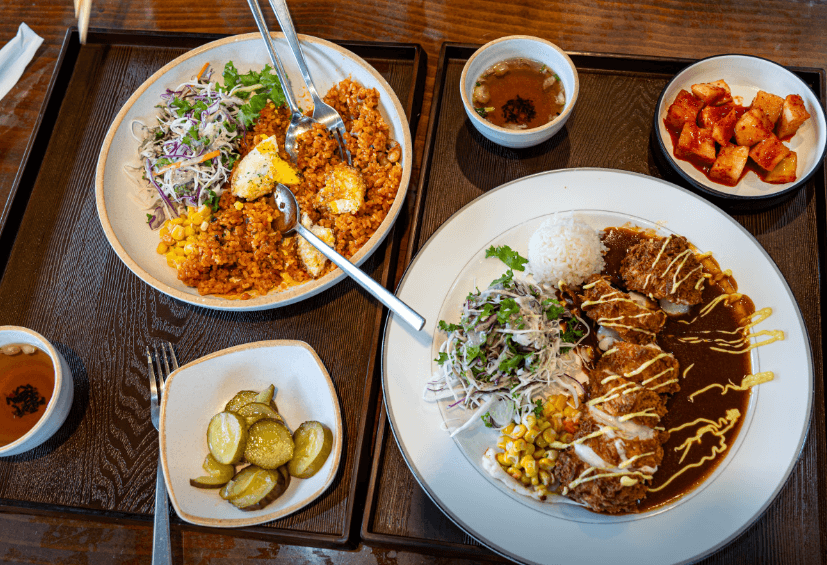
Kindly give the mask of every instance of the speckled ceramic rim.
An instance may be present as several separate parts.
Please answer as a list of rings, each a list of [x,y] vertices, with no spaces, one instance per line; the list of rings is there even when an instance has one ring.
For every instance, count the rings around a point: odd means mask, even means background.
[[[7,331],[21,332],[27,334],[39,342],[39,346],[48,354],[53,364],[54,376],[54,387],[52,396],[42,416],[31,430],[17,440],[0,448],[0,457],[4,456],[9,452],[25,445],[46,423],[52,417],[58,403],[59,393],[63,384],[63,374],[61,356],[48,340],[40,334],[27,328],[15,326],[0,326],[0,337]],[[36,445],[27,446],[27,450],[38,446]],[[44,437],[42,441],[46,441],[49,437]],[[0,345],[6,345],[6,343],[0,343]],[[10,343],[16,343],[16,341],[11,341]]]
[[[170,374],[164,385],[165,392],[162,398],[160,428],[159,432],[160,454],[164,477],[170,499],[176,512],[184,520],[193,524],[212,527],[226,528],[250,526],[269,522],[289,515],[299,510],[316,499],[330,487],[339,469],[343,446],[343,429],[340,406],[334,385],[323,363],[313,348],[305,342],[294,340],[271,340],[239,345],[213,353],[186,364]],[[218,357],[257,348],[274,348],[277,347],[300,347],[308,351],[316,362],[325,380],[332,398],[335,416],[334,443],[330,456],[333,460],[333,464],[323,485],[314,493],[294,505],[276,510],[270,513],[248,518],[224,519],[207,518],[190,514],[182,511],[173,489],[166,456],[166,440],[165,417],[167,396],[166,392],[172,385],[176,376],[184,370]]]
[[[500,38],[492,41],[479,48],[465,63],[460,79],[460,93],[467,112],[478,125],[506,134],[521,138],[527,134],[536,135],[555,126],[559,122],[567,119],[575,105],[579,94],[579,77],[575,65],[566,52],[556,45],[544,39],[532,36],[522,35],[515,35]],[[481,118],[474,110],[473,106],[464,87],[469,69],[475,59],[485,51],[499,44],[514,40],[521,40],[537,42],[558,52],[567,62],[573,75],[574,92],[570,94],[563,112],[553,120],[540,127],[524,130],[514,130],[498,126]]]
[[[759,196],[750,196],[727,193],[717,189],[711,184],[705,184],[693,178],[684,171],[676,160],[671,150],[666,147],[666,143],[660,131],[661,119],[665,102],[664,97],[672,85],[683,80],[685,73],[691,69],[703,66],[714,60],[736,57],[741,57],[754,59],[776,67],[793,78],[801,84],[802,93],[806,91],[812,93],[811,89],[797,76],[790,70],[771,60],[751,55],[741,54],[720,54],[702,59],[684,68],[671,80],[664,87],[658,99],[653,119],[653,127],[660,151],[674,171],[695,188],[708,195],[734,201],[757,203],[779,199],[800,189],[823,164],[827,143],[823,143],[819,151],[819,156],[811,170],[788,187]],[[821,123],[825,122],[824,110],[819,102],[813,106],[818,115],[812,117]]]
[[[163,293],[190,304],[220,310],[250,311],[277,308],[291,304],[318,294],[342,280],[346,276],[338,267],[319,279],[278,292],[274,292],[246,300],[227,299],[211,295],[205,296],[188,293],[158,280],[131,258],[119,241],[111,225],[106,206],[104,190],[104,175],[106,163],[113,139],[127,113],[145,91],[171,69],[202,53],[231,43],[255,40],[260,37],[258,33],[250,33],[226,38],[206,44],[180,56],[164,66],[143,83],[127,101],[116,116],[104,140],[98,161],[96,173],[96,198],[98,214],[106,237],[115,252],[131,271],[149,285]],[[388,234],[400,211],[405,200],[412,170],[412,144],[408,121],[403,107],[391,87],[379,73],[365,61],[353,53],[333,43],[315,37],[299,34],[299,41],[333,51],[357,63],[376,80],[385,92],[379,92],[385,111],[396,113],[402,125],[402,139],[397,139],[403,149],[403,173],[396,197],[387,215],[368,242],[351,257],[351,262],[359,266],[372,254]],[[276,40],[284,40],[283,34],[272,31],[271,36]],[[136,207],[136,215],[141,212]]]

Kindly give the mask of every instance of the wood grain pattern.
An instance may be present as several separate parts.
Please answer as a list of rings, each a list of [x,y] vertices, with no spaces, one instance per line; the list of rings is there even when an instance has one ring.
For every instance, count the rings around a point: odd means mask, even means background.
[[[474,49],[448,45],[443,52],[444,77],[438,72],[433,120],[426,147],[428,160],[423,167],[420,219],[413,229],[409,258],[451,214],[475,198],[505,182],[540,171],[589,165],[621,169],[662,177],[667,175],[656,164],[649,141],[658,96],[672,74],[641,73],[634,70],[610,70],[617,65],[606,59],[579,57],[581,89],[579,103],[562,132],[538,147],[515,151],[498,146],[479,135],[465,116],[457,87],[464,62]],[[822,503],[825,487],[825,441],[821,291],[819,283],[818,231],[824,227],[825,175],[823,168],[794,198],[765,212],[733,216],[758,239],[782,271],[800,306],[812,343],[815,394],[812,422],[803,452],[784,488],[763,517],[727,547],[707,559],[703,563],[758,562],[787,563],[823,563],[826,509]],[[449,524],[410,474],[388,426],[384,421],[380,428],[369,499],[370,509],[363,522],[363,537],[370,542],[453,552],[469,557],[480,556],[481,548],[457,527]],[[810,82],[823,80],[817,73],[809,73]]]
[[[315,348],[332,377],[342,407],[345,451],[334,485],[315,502],[296,514],[266,525],[247,529],[248,533],[331,545],[348,541],[365,432],[372,419],[375,390],[374,360],[383,314],[381,306],[348,279],[312,299],[277,310],[249,313],[217,312],[182,304],[153,290],[131,273],[112,251],[100,227],[94,195],[94,164],[104,137],[118,109],[147,77],[186,49],[97,44],[84,46],[79,52],[37,180],[30,188],[29,203],[0,283],[1,323],[30,327],[48,337],[67,358],[76,382],[76,396],[70,416],[58,434],[34,451],[0,461],[0,502],[3,506],[77,511],[103,517],[148,518],[153,512],[158,435],[149,422],[149,398],[143,347],[161,339],[175,343],[182,363],[235,344],[285,337],[305,341]],[[404,100],[411,97],[417,78],[410,48],[407,59],[392,60],[383,51],[375,66]],[[394,271],[392,235],[362,267],[383,283]]]

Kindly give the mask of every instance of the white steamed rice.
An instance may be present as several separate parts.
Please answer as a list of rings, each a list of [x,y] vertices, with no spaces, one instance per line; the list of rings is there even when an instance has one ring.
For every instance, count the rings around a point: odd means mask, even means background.
[[[549,283],[557,287],[560,280],[569,285],[581,285],[590,275],[601,272],[605,265],[603,255],[607,250],[596,230],[572,216],[555,216],[545,221],[530,238],[528,248],[528,270],[537,282]]]

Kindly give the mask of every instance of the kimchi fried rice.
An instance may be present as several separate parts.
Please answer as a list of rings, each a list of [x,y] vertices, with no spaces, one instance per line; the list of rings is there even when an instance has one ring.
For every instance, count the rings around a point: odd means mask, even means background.
[[[166,252],[168,264],[177,268],[178,278],[188,286],[196,287],[201,295],[213,294],[231,298],[248,299],[309,281],[314,278],[299,258],[297,235],[282,236],[273,226],[273,220],[280,214],[267,201],[266,197],[251,201],[240,200],[227,189],[221,194],[217,211],[190,208],[188,214],[169,221],[162,231],[158,252]],[[313,225],[332,230],[337,252],[350,258],[370,239],[387,215],[394,201],[402,179],[401,146],[390,138],[390,127],[379,113],[379,93],[347,78],[333,87],[323,99],[342,115],[348,133],[345,137],[354,168],[360,173],[365,185],[364,203],[355,212],[335,214],[319,203],[318,194],[325,187],[326,177],[341,160],[337,143],[320,123],[298,138],[296,169],[300,172],[300,182],[291,186],[303,214],[308,216]],[[261,112],[258,120],[241,142],[242,158],[264,139],[275,134],[283,160],[290,160],[284,150],[285,133],[290,121],[290,111],[284,106],[277,108],[271,101]],[[336,269],[328,261],[317,277]],[[176,224],[181,225],[180,237],[171,236]],[[171,248],[179,254],[171,257],[167,249]]]

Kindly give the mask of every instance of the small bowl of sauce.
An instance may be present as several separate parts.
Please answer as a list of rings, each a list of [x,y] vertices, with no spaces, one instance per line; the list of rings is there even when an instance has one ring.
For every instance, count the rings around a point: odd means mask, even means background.
[[[66,419],[73,400],[73,383],[68,365],[59,352],[41,335],[31,330],[14,326],[0,326],[0,457],[18,454],[39,446],[56,432]]]
[[[571,114],[579,92],[579,80],[575,66],[566,53],[551,42],[531,36],[509,36],[488,43],[475,52],[465,65],[460,81],[461,96],[470,121],[483,136],[501,145],[514,148],[530,147],[546,141],[562,129]]]

